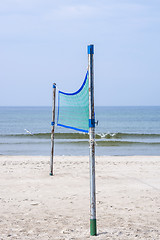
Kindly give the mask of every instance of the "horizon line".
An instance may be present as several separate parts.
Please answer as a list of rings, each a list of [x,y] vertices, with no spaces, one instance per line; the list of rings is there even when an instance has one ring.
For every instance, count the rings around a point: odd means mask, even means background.
[[[160,107],[160,105],[95,105],[95,107]],[[43,105],[45,106],[41,105],[3,105],[1,106],[0,104],[0,107],[53,107],[50,105]],[[57,105],[56,107],[58,107]]]

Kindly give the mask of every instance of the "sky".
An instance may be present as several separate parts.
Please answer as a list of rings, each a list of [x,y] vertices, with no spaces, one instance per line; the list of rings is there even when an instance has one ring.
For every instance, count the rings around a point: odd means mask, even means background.
[[[95,51],[94,58],[95,100],[95,105],[100,106],[160,106],[160,0],[154,0],[61,0],[57,1],[53,0],[0,0],[0,106],[51,106],[52,102],[52,84],[55,82],[61,91],[70,92],[78,91],[84,79],[88,65],[87,48],[87,44],[94,44]]]

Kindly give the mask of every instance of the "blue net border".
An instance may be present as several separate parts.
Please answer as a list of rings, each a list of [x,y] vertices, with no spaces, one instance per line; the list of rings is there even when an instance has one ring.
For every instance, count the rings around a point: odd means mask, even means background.
[[[89,131],[87,130],[85,130],[73,127],[61,124],[57,124],[57,126],[59,126],[71,129],[82,132],[89,133]]]
[[[79,93],[83,88],[87,80],[88,75],[88,71],[87,71],[84,81],[82,85],[78,91],[72,93],[68,93],[60,91],[59,90],[58,95],[61,93],[61,94],[68,95],[75,95]],[[59,99],[58,101],[58,108],[59,106]]]

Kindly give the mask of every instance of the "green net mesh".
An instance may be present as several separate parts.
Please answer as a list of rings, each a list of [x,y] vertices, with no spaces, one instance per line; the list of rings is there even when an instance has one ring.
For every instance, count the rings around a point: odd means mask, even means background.
[[[88,75],[88,71],[85,77],[85,79],[81,87],[77,92],[71,93],[65,93],[61,91],[58,92],[58,110],[57,125],[60,126],[73,129],[78,131],[87,132],[88,132],[89,128],[89,94]]]

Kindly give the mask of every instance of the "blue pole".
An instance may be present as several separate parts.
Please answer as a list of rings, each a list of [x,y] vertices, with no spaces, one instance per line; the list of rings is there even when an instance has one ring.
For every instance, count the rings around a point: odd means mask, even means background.
[[[95,176],[95,123],[94,104],[94,76],[93,61],[94,49],[94,45],[88,45],[88,64],[89,84],[89,130],[90,150],[90,235],[93,236],[97,235],[96,216],[96,203]]]

